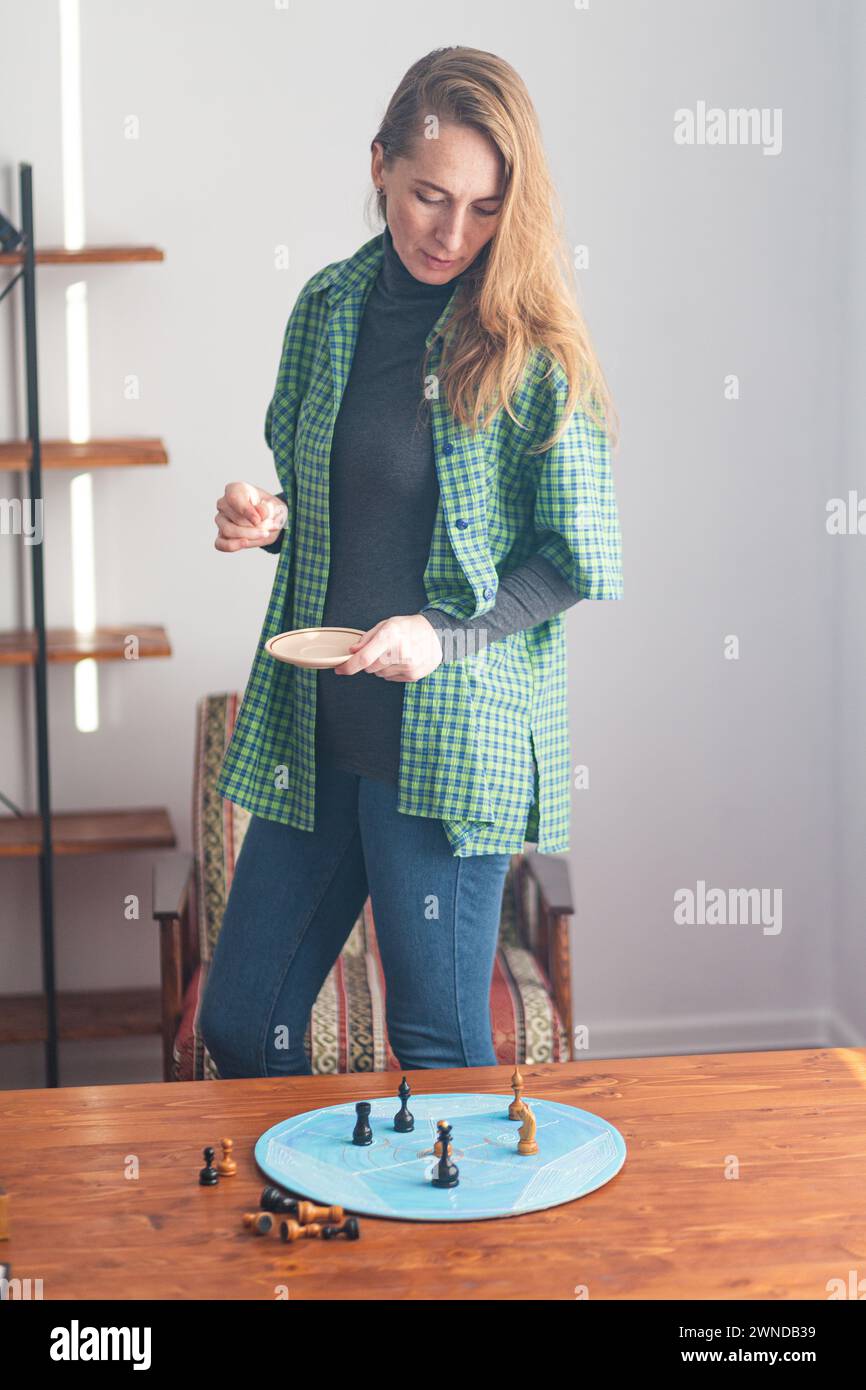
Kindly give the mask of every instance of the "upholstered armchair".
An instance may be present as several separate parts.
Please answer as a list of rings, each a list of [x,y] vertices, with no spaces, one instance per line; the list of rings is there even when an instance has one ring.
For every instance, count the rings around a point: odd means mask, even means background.
[[[199,1003],[250,814],[216,793],[215,784],[242,698],[234,692],[204,696],[198,703],[192,808],[193,854],[170,854],[154,866],[153,913],[160,930],[163,1060],[165,1080],[218,1079],[218,1073],[197,1028]],[[490,999],[494,1049],[500,1063],[568,1061],[572,1033],[569,932],[573,911],[567,859],[528,851],[513,856],[504,889],[501,926]],[[388,1042],[385,1013],[385,985],[369,897],[315,1003],[305,1041],[314,1073],[385,1071],[399,1068]]]

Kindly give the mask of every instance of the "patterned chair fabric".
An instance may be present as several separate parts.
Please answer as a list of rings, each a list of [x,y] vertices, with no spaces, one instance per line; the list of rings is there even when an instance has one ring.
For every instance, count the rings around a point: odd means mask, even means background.
[[[195,868],[192,908],[197,929],[200,961],[187,986],[182,1016],[174,1046],[174,1080],[217,1079],[219,1074],[198,1030],[198,1014],[203,985],[221,925],[234,870],[250,818],[249,812],[218,795],[214,787],[242,698],[235,692],[202,697],[197,708],[197,744],[193,798],[193,844]],[[304,1044],[314,1073],[373,1072],[399,1069],[387,1037],[384,978],[369,897],[340,955],[324,983],[311,1014]],[[534,955],[520,943],[511,865],[506,879],[500,933],[491,991],[491,1019],[495,1053],[500,1063],[560,1061],[566,1059],[565,1031],[555,1007],[549,982]]]

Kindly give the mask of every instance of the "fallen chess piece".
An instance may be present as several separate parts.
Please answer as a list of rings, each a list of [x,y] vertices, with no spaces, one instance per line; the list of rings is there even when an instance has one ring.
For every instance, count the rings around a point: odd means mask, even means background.
[[[517,1150],[520,1155],[530,1156],[538,1153],[538,1145],[535,1138],[537,1123],[534,1115],[526,1101],[522,1102],[524,1114],[524,1120],[519,1131],[519,1139]]]
[[[316,1221],[339,1222],[343,1220],[345,1210],[340,1206],[319,1206],[312,1202],[295,1199],[283,1193],[275,1186],[267,1186],[263,1189],[259,1202],[260,1209],[295,1218],[302,1224],[309,1224]]]
[[[275,1222],[274,1217],[269,1211],[260,1211],[256,1212],[247,1212],[243,1214],[242,1221],[244,1226],[253,1230],[258,1235],[266,1235],[273,1229]]]
[[[325,1225],[322,1231],[323,1239],[328,1240],[343,1236],[349,1240],[358,1240],[360,1236],[360,1224],[357,1217],[347,1217],[340,1226]]]
[[[269,1185],[264,1188],[259,1199],[259,1207],[263,1210],[286,1215],[295,1216],[296,1200],[281,1192],[276,1186]]]
[[[292,1242],[297,1240],[319,1238],[322,1234],[324,1227],[319,1224],[313,1224],[303,1225],[291,1218],[280,1222],[280,1237],[283,1242]]]
[[[344,1217],[344,1209],[340,1206],[321,1206],[309,1201],[298,1201],[293,1203],[296,1210],[292,1213],[301,1224],[309,1224],[317,1222],[340,1223]]]

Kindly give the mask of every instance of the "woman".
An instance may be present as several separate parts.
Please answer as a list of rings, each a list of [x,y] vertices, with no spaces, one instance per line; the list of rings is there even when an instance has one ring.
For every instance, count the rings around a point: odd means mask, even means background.
[[[248,483],[232,483],[217,504],[218,550],[263,547],[279,553],[275,582],[250,679],[217,788],[251,813],[202,1001],[200,1029],[222,1077],[309,1072],[303,1036],[312,1006],[369,893],[387,985],[387,1024],[391,1045],[403,1069],[493,1064],[489,995],[506,871],[527,839],[543,853],[567,849],[570,781],[563,610],[583,598],[621,598],[619,522],[609,465],[609,395],[566,280],[567,256],[552,215],[553,195],[530,95],[513,67],[490,53],[459,46],[435,51],[415,63],[398,86],[372,145],[372,175],[384,232],[307,281],[291,314],[265,432],[284,491],[276,496]],[[279,631],[310,626],[353,626],[364,632],[335,670],[307,671],[272,661],[263,644]]]

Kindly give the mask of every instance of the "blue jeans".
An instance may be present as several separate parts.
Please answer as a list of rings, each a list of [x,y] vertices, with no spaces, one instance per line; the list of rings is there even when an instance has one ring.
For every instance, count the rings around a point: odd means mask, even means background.
[[[397,786],[320,764],[317,768],[315,830],[308,832],[252,815],[239,855],[200,1010],[199,1028],[222,1078],[310,1073],[303,1038],[311,1009],[369,894],[386,983],[386,1017],[390,1044],[403,1069],[495,1065],[490,1024],[489,998],[509,853],[454,857],[441,820],[397,812]]]

